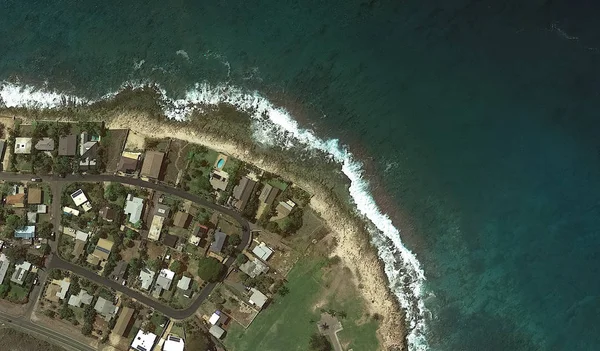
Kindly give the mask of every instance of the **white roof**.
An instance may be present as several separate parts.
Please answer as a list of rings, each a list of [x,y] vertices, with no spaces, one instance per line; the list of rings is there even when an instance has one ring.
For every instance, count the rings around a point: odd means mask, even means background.
[[[263,242],[262,241],[259,245],[254,248],[252,252],[258,257],[263,260],[265,261],[269,259],[269,257],[273,254],[273,250],[266,246],[267,245]]]
[[[189,289],[191,281],[191,278],[184,276],[178,281],[177,286],[180,289],[185,290]]]
[[[80,240],[86,242],[87,242],[88,239],[90,234],[82,231],[77,230],[76,233],[76,240]]]
[[[161,216],[155,214],[152,220],[148,235],[148,239],[155,240],[159,240],[165,218]]]
[[[253,293],[250,298],[249,302],[261,308],[262,308],[268,299],[268,297],[258,290],[254,288],[251,288],[251,292]]]
[[[20,269],[18,268],[29,271],[31,268],[32,264],[26,261],[25,261],[20,264],[15,265],[15,268]]]
[[[2,283],[5,277],[10,264],[10,263],[7,257],[4,253],[0,253],[0,284]]]
[[[37,204],[37,213],[46,213],[47,211],[47,205],[43,204],[39,204],[38,206]]]
[[[139,276],[141,281],[141,287],[146,290],[148,290],[149,289],[155,274],[155,272],[148,269],[142,269],[140,272]]]
[[[61,290],[55,294],[57,295],[55,296],[59,297],[60,300],[65,299],[65,298],[70,286],[70,282],[64,279],[60,281],[59,280],[59,285],[61,288]]]
[[[175,272],[172,271],[168,269],[162,269],[160,272],[160,276],[164,277],[171,280],[174,278]]]
[[[218,339],[220,339],[223,335],[225,331],[220,327],[216,325],[214,325],[209,329],[209,333]]]
[[[191,235],[188,241],[191,244],[197,246],[199,245],[201,239],[200,238],[200,237],[193,235]]]
[[[162,350],[165,351],[183,351],[184,349],[184,340],[181,338],[175,335],[169,335],[164,344]]]
[[[131,343],[131,348],[141,351],[150,351],[152,348],[157,337],[154,333],[146,333],[140,329]]]
[[[29,223],[36,223],[37,221],[37,212],[28,212],[27,214],[27,218]]]
[[[219,320],[220,316],[217,310],[216,312],[212,314],[213,315],[209,318],[209,322],[212,326],[213,325],[217,324],[218,320]]]
[[[63,212],[69,214],[76,215],[74,216],[79,216],[79,211],[75,209],[68,207],[66,207],[66,206],[62,208]]]
[[[19,137],[15,138],[15,146],[14,153],[17,154],[29,154],[31,151],[32,142],[32,138],[24,137]]]
[[[127,215],[129,215],[129,221],[132,223],[136,223],[140,221],[142,214],[143,210],[144,202],[142,198],[135,197],[131,194],[128,194],[124,212]]]
[[[71,197],[74,202],[76,206],[80,206],[86,202],[88,201],[88,200],[84,193],[82,189],[77,189],[73,194],[72,192]]]
[[[156,281],[156,286],[163,288],[161,289],[169,290],[171,286],[173,278],[175,273],[174,272],[167,269],[162,269],[159,274],[159,276]]]
[[[91,210],[92,208],[92,206],[90,202],[85,202],[87,203],[82,204],[82,206],[81,206],[85,212],[87,212]]]

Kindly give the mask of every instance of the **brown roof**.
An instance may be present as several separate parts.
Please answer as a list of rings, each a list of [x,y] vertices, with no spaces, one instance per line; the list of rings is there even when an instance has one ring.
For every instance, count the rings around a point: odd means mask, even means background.
[[[153,151],[146,152],[141,171],[140,175],[152,178],[157,178],[159,177],[165,153]]]
[[[138,159],[128,158],[130,157],[121,156],[118,166],[117,170],[121,172],[128,173],[134,172],[137,170],[138,166]]]
[[[176,245],[178,240],[178,237],[174,235],[168,234],[167,234],[163,237],[163,241],[164,245],[174,248],[175,248]]]
[[[28,204],[41,204],[42,200],[42,190],[39,188],[30,188],[29,187],[27,200]]]
[[[117,219],[118,214],[116,210],[115,210],[110,207],[106,206],[99,211],[100,216],[104,219],[108,221],[112,221],[116,219]]]
[[[259,200],[266,204],[270,206],[274,201],[277,196],[279,189],[275,188],[269,184],[266,184],[261,192],[260,197],[259,195]]]
[[[109,256],[112,249],[114,243],[111,241],[104,239],[100,238],[92,255],[102,260],[107,260]]]
[[[72,252],[75,257],[78,258],[83,252],[86,244],[87,243],[81,240],[75,240],[75,243],[74,248]]]
[[[190,215],[187,213],[180,211],[175,214],[174,219],[174,225],[178,227],[185,228],[189,225]]]
[[[76,156],[77,139],[76,135],[67,135],[69,136],[64,136],[59,139],[58,155],[63,156]]]
[[[233,197],[239,200],[234,205],[238,210],[243,211],[247,204],[253,192],[255,186],[257,182],[247,177],[243,177],[240,181],[238,185],[233,189]]]
[[[131,323],[134,312],[134,309],[128,307],[124,307],[121,312],[113,329],[112,332],[120,336],[126,336],[125,332],[126,332]]]
[[[24,192],[20,194],[10,195],[6,196],[6,205],[11,205],[14,207],[24,207],[25,196]]]

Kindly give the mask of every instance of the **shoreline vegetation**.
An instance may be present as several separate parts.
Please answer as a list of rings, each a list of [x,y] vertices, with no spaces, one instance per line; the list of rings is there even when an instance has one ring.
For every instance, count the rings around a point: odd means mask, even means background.
[[[337,164],[318,153],[294,148],[284,150],[279,147],[269,147],[256,144],[252,139],[252,122],[246,114],[226,104],[196,112],[185,121],[168,120],[164,115],[159,95],[152,87],[140,89],[125,89],[112,98],[87,105],[76,106],[65,100],[65,107],[57,109],[0,108],[0,116],[21,118],[26,121],[42,120],[73,121],[103,121],[109,129],[130,129],[130,133],[146,138],[173,138],[205,146],[230,155],[264,170],[279,175],[304,189],[313,195],[310,205],[323,219],[335,235],[337,244],[331,255],[340,257],[342,263],[352,271],[355,284],[364,299],[369,314],[381,316],[378,335],[384,350],[407,350],[407,333],[404,315],[399,303],[388,287],[389,283],[375,247],[371,244],[366,222],[354,211],[348,191],[349,182]]]

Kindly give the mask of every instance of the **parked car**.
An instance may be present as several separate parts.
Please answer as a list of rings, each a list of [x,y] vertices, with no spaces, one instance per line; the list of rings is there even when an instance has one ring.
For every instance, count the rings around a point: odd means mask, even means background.
[[[40,178],[31,178],[31,181],[34,182],[40,182],[43,180]]]

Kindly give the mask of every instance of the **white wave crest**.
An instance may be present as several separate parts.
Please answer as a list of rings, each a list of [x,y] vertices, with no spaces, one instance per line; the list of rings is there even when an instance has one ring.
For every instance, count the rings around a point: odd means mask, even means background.
[[[257,92],[249,92],[239,88],[227,85],[213,85],[202,83],[189,90],[183,99],[170,99],[162,89],[165,116],[178,120],[185,120],[194,109],[209,105],[229,104],[249,114],[254,122],[254,138],[259,142],[279,145],[286,148],[296,147],[299,143],[310,149],[316,149],[326,153],[341,165],[343,173],[348,177],[351,183],[349,191],[359,213],[370,221],[375,228],[371,231],[373,244],[377,247],[379,256],[385,264],[384,269],[390,283],[390,287],[405,311],[409,330],[408,342],[410,350],[427,350],[425,321],[428,313],[424,303],[424,286],[425,276],[420,264],[415,255],[402,244],[399,231],[393,224],[389,216],[381,212],[369,190],[369,182],[363,178],[364,171],[361,164],[346,147],[341,145],[337,139],[321,139],[313,131],[301,128],[298,124],[284,108],[274,106],[270,101]],[[9,83],[0,83],[0,97],[7,107],[55,108],[61,106],[63,101],[73,101],[79,103],[93,102],[86,99]],[[109,99],[117,93],[108,93],[101,99]],[[124,87],[134,87],[139,85],[128,83]]]

